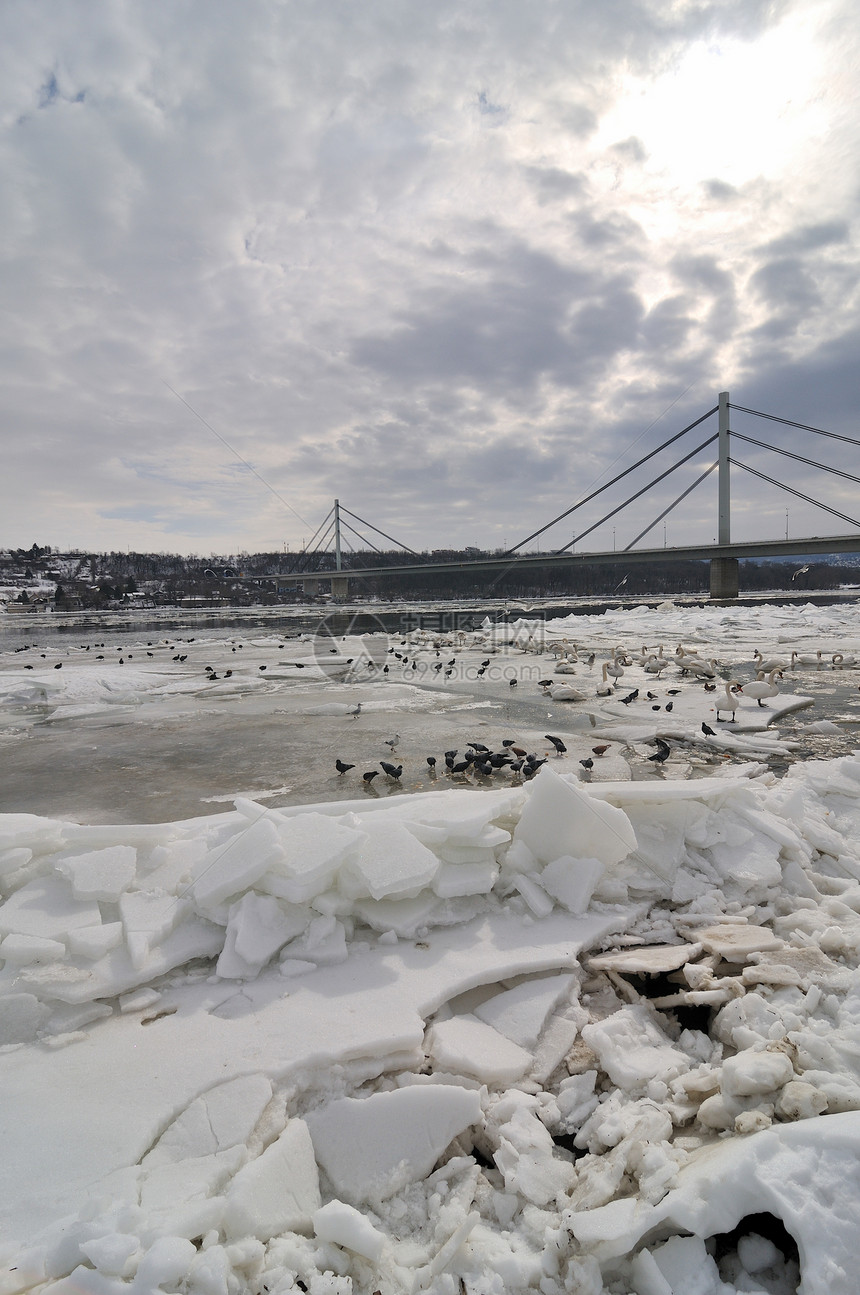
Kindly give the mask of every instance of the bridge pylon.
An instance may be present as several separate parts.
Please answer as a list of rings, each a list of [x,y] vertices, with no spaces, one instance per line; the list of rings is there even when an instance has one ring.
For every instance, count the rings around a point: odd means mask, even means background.
[[[720,392],[718,398],[718,544],[728,546],[731,542],[730,489],[730,401],[728,392]],[[719,557],[710,559],[710,598],[716,600],[735,600],[739,593],[739,559],[732,557]]]

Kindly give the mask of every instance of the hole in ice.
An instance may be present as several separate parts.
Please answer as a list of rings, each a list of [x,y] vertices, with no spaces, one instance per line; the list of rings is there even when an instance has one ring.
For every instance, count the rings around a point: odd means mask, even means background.
[[[739,1290],[757,1288],[771,1295],[796,1295],[800,1279],[799,1254],[797,1244],[780,1219],[768,1212],[746,1216],[731,1232],[712,1236],[706,1245],[717,1263],[722,1281]],[[750,1288],[750,1278],[754,1279]]]
[[[576,1160],[588,1154],[587,1148],[581,1148],[576,1146],[575,1141],[577,1134],[575,1131],[570,1133],[557,1133],[552,1135],[552,1139],[556,1147],[560,1148],[570,1153],[573,1159]]]

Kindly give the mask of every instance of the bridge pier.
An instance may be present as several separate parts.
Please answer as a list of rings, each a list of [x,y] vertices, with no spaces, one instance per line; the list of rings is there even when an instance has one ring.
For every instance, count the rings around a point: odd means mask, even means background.
[[[711,558],[710,563],[710,598],[717,600],[732,600],[737,599],[739,592],[739,563],[737,558]]]
[[[348,578],[345,574],[344,576],[333,576],[331,579],[331,592],[333,600],[342,601],[346,601],[348,597]]]

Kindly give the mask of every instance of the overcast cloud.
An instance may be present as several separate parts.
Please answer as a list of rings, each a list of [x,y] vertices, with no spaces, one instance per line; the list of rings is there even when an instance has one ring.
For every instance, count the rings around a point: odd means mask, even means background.
[[[4,502],[0,544],[226,553],[297,546],[316,529],[334,498],[413,548],[514,543],[713,406],[726,388],[734,402],[856,438],[860,347],[857,246],[860,20],[854,0],[550,0],[441,3],[233,0],[10,0],[0,9],[1,431]],[[732,482],[736,538],[783,536],[821,534],[845,532],[847,525],[736,468]],[[860,504],[854,484],[741,442],[736,457],[856,518]],[[714,460],[711,447],[590,538],[586,547],[622,547]],[[706,437],[707,425],[545,536],[541,547],[559,547]],[[733,429],[852,472],[856,448],[736,413]],[[716,483],[713,475],[666,519],[669,545],[716,535]],[[663,522],[646,542],[663,543]]]

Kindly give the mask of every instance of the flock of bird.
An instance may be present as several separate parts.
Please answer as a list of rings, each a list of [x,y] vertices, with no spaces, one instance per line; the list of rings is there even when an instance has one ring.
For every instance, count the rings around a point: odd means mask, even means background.
[[[501,751],[495,751],[482,742],[468,741],[461,757],[459,748],[446,749],[443,756],[446,774],[459,777],[471,774],[481,778],[490,778],[499,773],[509,773],[515,779],[530,780],[547,761],[547,755],[539,756],[518,745],[515,739],[508,738],[501,741]],[[403,764],[394,765],[387,760],[379,760],[380,769],[369,769],[360,776],[367,786],[382,772],[391,783],[399,782],[403,772]],[[592,755],[578,761],[587,771],[593,767],[595,757],[602,758],[612,745],[605,743],[591,747]],[[545,737],[558,757],[564,756],[568,749],[562,737],[546,733]],[[335,761],[336,774],[343,776],[357,768],[356,764],[347,762],[338,757]],[[430,755],[425,758],[431,777],[437,777],[438,757]],[[396,735],[385,742],[394,754],[401,739]]]

